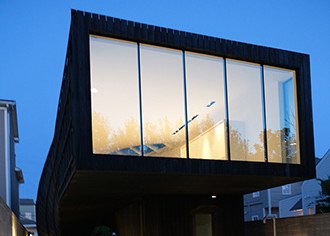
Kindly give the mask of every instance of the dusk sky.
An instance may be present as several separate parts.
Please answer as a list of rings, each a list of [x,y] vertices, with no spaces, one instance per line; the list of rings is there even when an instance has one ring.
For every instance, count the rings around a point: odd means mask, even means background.
[[[321,158],[330,147],[330,110],[329,106],[330,98],[330,0],[311,1],[307,0],[273,0],[267,1],[257,0],[253,1],[241,0],[232,1],[214,0],[195,1],[191,0],[169,0],[165,1],[149,0],[89,0],[59,0],[55,1],[41,0],[22,1],[14,0],[0,0],[0,99],[15,100],[17,104],[19,132],[19,142],[16,146],[17,167],[22,168],[25,182],[20,188],[20,197],[36,199],[39,180],[54,134],[55,122],[69,33],[71,8],[76,9],[154,25],[227,39],[310,54],[311,70],[314,128],[315,146],[315,155]]]

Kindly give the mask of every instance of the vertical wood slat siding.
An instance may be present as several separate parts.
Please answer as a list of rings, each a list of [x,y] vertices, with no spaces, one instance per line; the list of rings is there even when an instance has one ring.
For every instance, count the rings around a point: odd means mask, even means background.
[[[122,236],[165,236],[169,235],[173,236],[190,235],[194,235],[193,219],[196,213],[210,213],[213,215],[214,235],[243,235],[243,217],[241,221],[236,220],[243,214],[243,198],[239,195],[226,196],[223,200],[216,199],[204,198],[192,198],[181,196],[171,197],[167,196],[147,198],[137,203],[132,204],[117,211],[118,227],[118,233]],[[141,233],[141,228],[143,233]]]
[[[71,100],[70,87],[72,72],[70,71],[71,57],[71,45],[72,41],[70,35],[69,40],[68,49],[64,72],[56,121],[54,138],[47,158],[39,185],[37,203],[37,227],[40,235],[61,235],[59,223],[59,205],[63,182],[69,180],[68,175],[73,174],[67,172],[69,171],[74,172],[75,167],[68,168],[73,165],[68,165],[68,163],[73,163],[71,159],[74,155],[72,145],[72,108],[70,104]]]

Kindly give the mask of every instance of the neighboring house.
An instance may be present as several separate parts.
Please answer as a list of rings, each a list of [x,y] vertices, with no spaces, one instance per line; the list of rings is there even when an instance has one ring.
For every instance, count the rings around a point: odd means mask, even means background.
[[[72,10],[71,26],[53,141],[46,160],[39,185],[37,203],[37,226],[39,235],[88,235],[99,225],[109,226],[120,236],[166,235],[177,236],[188,235],[199,236],[244,235],[243,194],[315,177],[313,129],[311,102],[309,55],[227,40]],[[284,194],[295,193],[295,188],[283,188]]]
[[[317,200],[321,199],[320,192],[321,194],[321,188],[320,183],[317,179],[323,179],[323,180],[327,179],[330,175],[330,148],[318,163],[316,167],[316,178],[314,179],[309,180],[305,181],[304,182],[302,186],[302,200],[301,198],[303,214],[306,215],[315,214],[316,212],[316,206]]]
[[[19,142],[18,131],[18,127],[16,107],[16,103],[13,101],[4,100],[0,100],[0,196],[18,217],[19,215],[19,184],[24,183],[23,174],[20,168],[16,167],[16,163],[15,144]]]
[[[316,202],[321,198],[320,194],[321,190],[319,179],[327,179],[330,174],[330,148],[325,155],[320,159],[316,158],[315,162],[316,166],[316,178],[304,181],[297,182],[289,184],[244,195],[244,220],[247,221],[261,220],[266,216],[270,214],[280,218],[316,214]],[[269,205],[269,192],[271,195],[270,199],[271,201]],[[271,206],[271,212],[268,211],[270,204]]]
[[[277,217],[283,217],[296,216],[302,214],[298,211],[294,211],[290,210],[296,203],[301,197],[301,188],[302,182],[298,182],[296,183],[288,184],[281,186],[265,190],[255,192],[244,195],[244,220],[249,221],[262,220],[265,216],[269,215],[273,215]],[[284,204],[283,201],[288,199],[292,199]],[[283,210],[285,209],[290,209],[287,211]]]
[[[20,223],[18,219],[19,215],[19,184],[24,183],[24,180],[22,170],[16,166],[15,144],[19,142],[17,116],[16,105],[16,101],[4,100],[0,100],[0,235],[21,235],[26,232],[24,228]]]
[[[37,236],[36,219],[36,213],[35,204],[33,200],[34,199],[20,199],[20,218],[21,222],[24,226],[33,236]]]

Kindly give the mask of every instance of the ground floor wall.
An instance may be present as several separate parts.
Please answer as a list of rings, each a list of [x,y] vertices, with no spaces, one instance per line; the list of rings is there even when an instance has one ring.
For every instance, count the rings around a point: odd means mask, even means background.
[[[20,222],[16,216],[0,197],[0,236],[12,236],[10,235],[19,236],[28,236],[28,232],[27,231]]]
[[[321,214],[308,216],[302,216],[276,219],[276,230],[277,236],[288,236],[286,235],[295,236],[322,236],[329,235],[330,229],[330,212],[325,214]],[[263,221],[247,222],[245,224],[245,236],[253,236],[257,235],[260,236],[264,236],[273,235],[273,224],[272,219],[264,224]]]
[[[234,196],[217,196],[215,199],[210,196],[155,196],[143,199],[142,201],[132,204],[117,211],[116,218],[117,231],[120,236],[176,236],[188,235],[195,236],[218,236],[243,235],[244,228],[243,217],[243,202],[242,195]]]

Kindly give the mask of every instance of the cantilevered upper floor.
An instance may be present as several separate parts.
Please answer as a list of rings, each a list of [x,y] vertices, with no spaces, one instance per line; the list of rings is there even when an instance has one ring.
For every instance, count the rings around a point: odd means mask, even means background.
[[[309,55],[243,43],[154,26],[73,10],[72,19],[54,138],[41,178],[37,202],[39,231],[56,232],[58,223],[73,222],[68,213],[59,216],[58,212],[67,213],[74,209],[85,213],[96,211],[106,205],[113,210],[139,197],[152,194],[240,194],[304,179],[314,177],[314,150]],[[47,216],[54,215],[54,219],[46,221]]]

